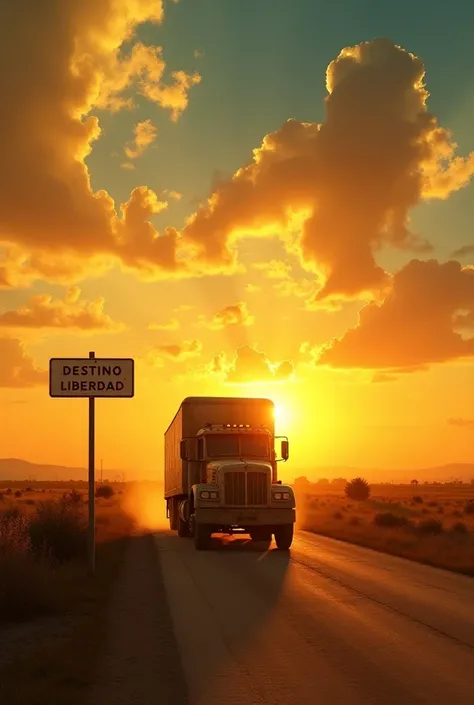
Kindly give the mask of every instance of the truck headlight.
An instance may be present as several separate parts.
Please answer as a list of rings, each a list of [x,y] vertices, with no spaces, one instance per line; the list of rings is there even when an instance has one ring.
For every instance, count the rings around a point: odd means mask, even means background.
[[[281,500],[285,500],[287,501],[291,499],[291,494],[288,492],[277,492],[273,493],[273,499],[277,501]]]
[[[205,500],[210,500],[208,499],[214,500],[218,499],[219,495],[218,496],[218,491],[210,491],[204,490],[199,492],[199,498]]]

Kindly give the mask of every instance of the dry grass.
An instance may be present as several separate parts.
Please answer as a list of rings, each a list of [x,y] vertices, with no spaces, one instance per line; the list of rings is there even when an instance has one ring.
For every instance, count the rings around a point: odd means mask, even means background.
[[[474,576],[474,487],[450,485],[412,487],[400,485],[372,485],[370,499],[361,502],[349,501],[344,495],[343,488],[333,489],[319,489],[316,484],[304,492],[297,492],[297,505],[298,527],[307,530],[427,564]]]
[[[3,616],[20,621],[31,620],[22,626],[4,626],[0,638],[4,646],[9,642],[12,648],[0,650],[0,701],[14,705],[39,705],[55,703],[79,704],[83,699],[84,693],[95,679],[105,632],[105,621],[112,590],[121,565],[125,544],[134,527],[133,518],[123,510],[122,495],[96,500],[96,576],[88,576],[84,553],[80,539],[81,523],[71,524],[70,511],[85,519],[87,492],[81,491],[82,497],[60,519],[60,529],[66,537],[71,536],[72,551],[63,553],[68,541],[54,547],[63,558],[55,560],[50,549],[40,550],[41,542],[35,548],[31,540],[33,523],[41,529],[40,536],[57,542],[56,528],[57,511],[66,488],[49,489],[45,483],[46,492],[21,490],[21,497],[15,497],[15,491],[0,498],[0,512],[16,518],[10,523],[10,534],[3,533],[0,545],[4,546],[1,571],[7,578],[0,581],[0,604],[2,600],[1,584],[8,583],[9,589],[3,593]],[[52,503],[45,516],[41,515],[42,502],[49,499]]]

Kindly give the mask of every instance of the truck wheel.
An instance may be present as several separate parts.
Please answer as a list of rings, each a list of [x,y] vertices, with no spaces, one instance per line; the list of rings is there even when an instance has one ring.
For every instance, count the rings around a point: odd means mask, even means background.
[[[206,550],[210,547],[211,530],[211,526],[204,524],[195,523],[194,528],[194,545],[197,550]]]
[[[170,530],[176,531],[178,528],[178,521],[177,523],[178,515],[178,506],[176,500],[172,499],[169,504],[169,518]]]
[[[289,550],[292,543],[294,530],[294,524],[288,524],[286,525],[282,525],[275,528],[274,533],[276,543],[279,550]]]
[[[189,522],[186,522],[181,519],[181,517],[178,517],[178,525],[177,529],[179,538],[180,537],[189,537],[190,535],[190,531]]]
[[[252,542],[257,542],[262,544],[262,549],[264,546],[266,551],[269,547],[272,540],[272,535],[271,531],[259,528],[256,528],[249,532]]]

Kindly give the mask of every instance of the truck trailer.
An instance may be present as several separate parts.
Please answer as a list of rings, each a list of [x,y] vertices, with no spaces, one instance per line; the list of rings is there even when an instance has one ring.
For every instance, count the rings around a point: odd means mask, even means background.
[[[249,534],[252,540],[270,546],[273,534],[278,550],[288,550],[292,544],[296,509],[294,492],[290,486],[282,485],[277,476],[277,462],[289,460],[289,444],[287,436],[274,436],[274,405],[272,400],[261,398],[215,397],[187,397],[182,402],[164,436],[164,494],[170,529],[176,531],[180,537],[193,537],[196,549],[203,550],[209,548],[211,535],[215,533],[230,534],[241,532]],[[281,439],[279,458],[275,450],[275,439]]]

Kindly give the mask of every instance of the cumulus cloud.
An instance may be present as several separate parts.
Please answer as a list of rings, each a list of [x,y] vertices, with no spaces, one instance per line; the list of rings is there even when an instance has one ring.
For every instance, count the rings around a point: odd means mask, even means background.
[[[474,153],[465,158],[455,155],[456,146],[449,131],[439,126],[427,107],[428,93],[424,85],[425,71],[422,60],[386,39],[378,39],[343,49],[327,68],[326,83],[328,94],[325,102],[326,116],[322,125],[290,119],[275,132],[265,136],[260,147],[254,150],[253,162],[241,168],[229,180],[221,180],[208,200],[188,221],[183,236],[195,243],[201,256],[209,261],[232,262],[235,254],[230,245],[234,236],[259,232],[266,234],[285,233],[295,212],[306,214],[299,249],[304,265],[312,267],[322,278],[320,299],[332,296],[359,296],[387,284],[387,275],[376,262],[374,253],[383,246],[426,252],[430,246],[409,231],[409,211],[423,199],[444,198],[468,183],[474,172]]]
[[[26,388],[46,384],[48,380],[48,371],[37,367],[32,358],[27,353],[23,344],[19,339],[2,337],[0,339],[0,388]]]
[[[249,326],[253,324],[254,318],[249,312],[245,302],[241,301],[235,304],[227,306],[220,310],[209,320],[202,316],[199,317],[198,324],[213,330],[222,330],[229,327],[239,325]]]
[[[134,127],[134,136],[132,141],[126,145],[124,149],[126,156],[130,159],[135,159],[143,155],[150,145],[156,140],[158,133],[157,129],[151,120],[149,119],[137,123]]]
[[[189,89],[201,81],[198,74],[190,76],[181,71],[171,71],[171,84],[162,82],[166,65],[161,47],[147,46],[135,39],[135,29],[143,22],[162,23],[163,3],[159,0],[98,0],[92,3],[75,0],[65,2],[25,0],[20,3],[2,3],[0,14],[0,94],[9,97],[0,114],[0,124],[3,146],[0,179],[0,246],[8,249],[16,245],[15,259],[0,263],[5,269],[0,278],[10,280],[27,274],[31,277],[55,279],[56,271],[52,264],[63,254],[73,262],[76,258],[107,257],[110,263],[116,259],[155,278],[162,272],[172,275],[183,266],[177,258],[177,232],[171,228],[157,234],[149,218],[164,207],[152,191],[143,187],[134,190],[126,203],[118,208],[106,190],[93,191],[85,161],[102,131],[94,110],[116,110],[133,107],[133,96],[137,92],[158,106],[167,109],[175,121],[187,106]],[[25,16],[34,31],[25,33]]]
[[[148,361],[157,366],[162,366],[165,359],[175,362],[182,362],[190,358],[199,357],[202,351],[202,345],[201,341],[195,339],[193,340],[186,340],[178,344],[171,344],[156,346],[148,353]]]
[[[360,309],[358,326],[349,330],[340,338],[336,338],[318,350],[318,364],[325,364],[336,367],[346,367],[413,371],[433,364],[474,357],[474,267],[461,267],[458,261],[440,263],[435,260],[423,261],[414,259],[394,275],[391,290],[381,305],[373,302]]]
[[[275,279],[287,279],[291,270],[291,266],[290,264],[280,260],[270,260],[272,261],[261,263],[254,263],[252,266],[263,273],[266,278]]]
[[[168,322],[160,324],[156,323],[151,323],[147,326],[149,330],[177,330],[180,326],[179,322],[175,317]]]
[[[474,419],[468,419],[460,417],[452,417],[447,420],[448,425],[456,426],[456,427],[469,429],[474,430]]]
[[[54,299],[51,295],[43,294],[30,296],[29,303],[14,310],[8,310],[0,314],[0,326],[10,328],[38,328],[61,329],[75,329],[83,331],[92,331],[115,332],[123,330],[123,324],[115,321],[104,312],[105,299],[100,297],[93,301],[82,300],[80,287],[74,286],[67,290],[64,299]]]
[[[463,257],[474,255],[474,244],[472,245],[466,245],[459,248],[453,251],[451,256],[454,258],[465,258]]]
[[[209,376],[217,376],[225,383],[238,384],[280,382],[291,380],[295,371],[293,362],[289,360],[277,362],[271,361],[264,352],[259,351],[255,346],[245,345],[237,348],[233,359],[229,359],[224,350],[213,356],[210,362],[196,369],[195,372],[199,378],[209,378]]]

